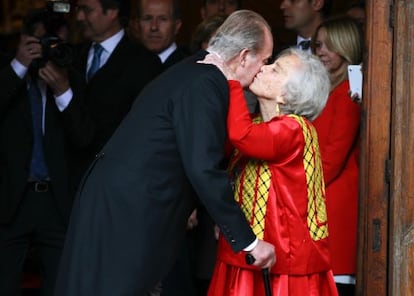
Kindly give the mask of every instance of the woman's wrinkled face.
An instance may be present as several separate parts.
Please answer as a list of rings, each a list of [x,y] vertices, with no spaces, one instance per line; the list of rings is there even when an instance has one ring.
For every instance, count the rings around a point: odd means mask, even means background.
[[[285,86],[295,71],[300,67],[300,63],[299,58],[295,55],[286,55],[288,56],[283,56],[277,59],[273,64],[262,66],[261,70],[255,77],[249,88],[255,95],[259,97],[264,98],[271,100],[275,100],[279,103],[284,104],[284,98]]]

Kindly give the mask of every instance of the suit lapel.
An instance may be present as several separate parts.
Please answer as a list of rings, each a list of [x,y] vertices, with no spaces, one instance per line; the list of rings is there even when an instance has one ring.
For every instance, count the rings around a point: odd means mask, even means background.
[[[119,77],[128,59],[128,50],[129,42],[126,36],[124,36],[115,48],[107,61],[95,74],[91,79],[91,81],[98,80],[103,77],[106,77],[106,80],[109,77]],[[85,69],[84,73],[86,73],[86,61],[84,68]],[[86,58],[87,60],[87,55]]]

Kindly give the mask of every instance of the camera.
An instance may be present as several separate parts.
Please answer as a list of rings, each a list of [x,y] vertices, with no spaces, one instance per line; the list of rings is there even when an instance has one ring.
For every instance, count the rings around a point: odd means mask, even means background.
[[[66,14],[70,13],[70,3],[66,1],[47,0],[45,8],[35,10],[29,13],[23,23],[23,32],[30,35],[34,36],[37,28],[41,25],[43,25],[45,33],[39,40],[42,50],[42,58],[33,60],[31,66],[35,70],[41,68],[49,61],[61,67],[67,67],[72,63],[73,57],[73,48],[61,35],[62,28],[68,30],[68,24],[65,17]]]
[[[40,42],[42,49],[42,54],[43,54],[42,58],[37,61],[39,68],[45,65],[47,61],[51,61],[55,64],[60,67],[65,67],[69,66],[72,62],[73,56],[73,51],[72,46],[68,43],[62,40],[56,36],[44,36],[40,38]]]
[[[46,4],[47,10],[56,13],[69,13],[70,11],[70,3],[69,3],[66,1],[58,1],[50,0],[46,2]]]

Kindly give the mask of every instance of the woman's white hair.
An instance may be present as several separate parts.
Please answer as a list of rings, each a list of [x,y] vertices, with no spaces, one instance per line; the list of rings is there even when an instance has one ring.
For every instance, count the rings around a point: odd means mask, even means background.
[[[330,82],[328,73],[326,69],[319,59],[315,56],[302,50],[294,48],[289,48],[279,53],[278,58],[291,55],[298,57],[300,64],[294,71],[286,83],[284,91],[284,96],[285,104],[280,104],[280,111],[284,114],[294,114],[303,116],[312,121],[321,113],[326,104],[330,90]]]

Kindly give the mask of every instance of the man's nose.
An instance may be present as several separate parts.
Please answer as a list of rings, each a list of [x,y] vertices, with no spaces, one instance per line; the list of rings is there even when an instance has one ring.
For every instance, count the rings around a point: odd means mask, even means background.
[[[76,13],[76,20],[80,21],[85,19],[85,12],[84,14],[83,10],[78,10]]]
[[[151,22],[151,31],[157,31],[159,27],[158,20],[154,18]]]

